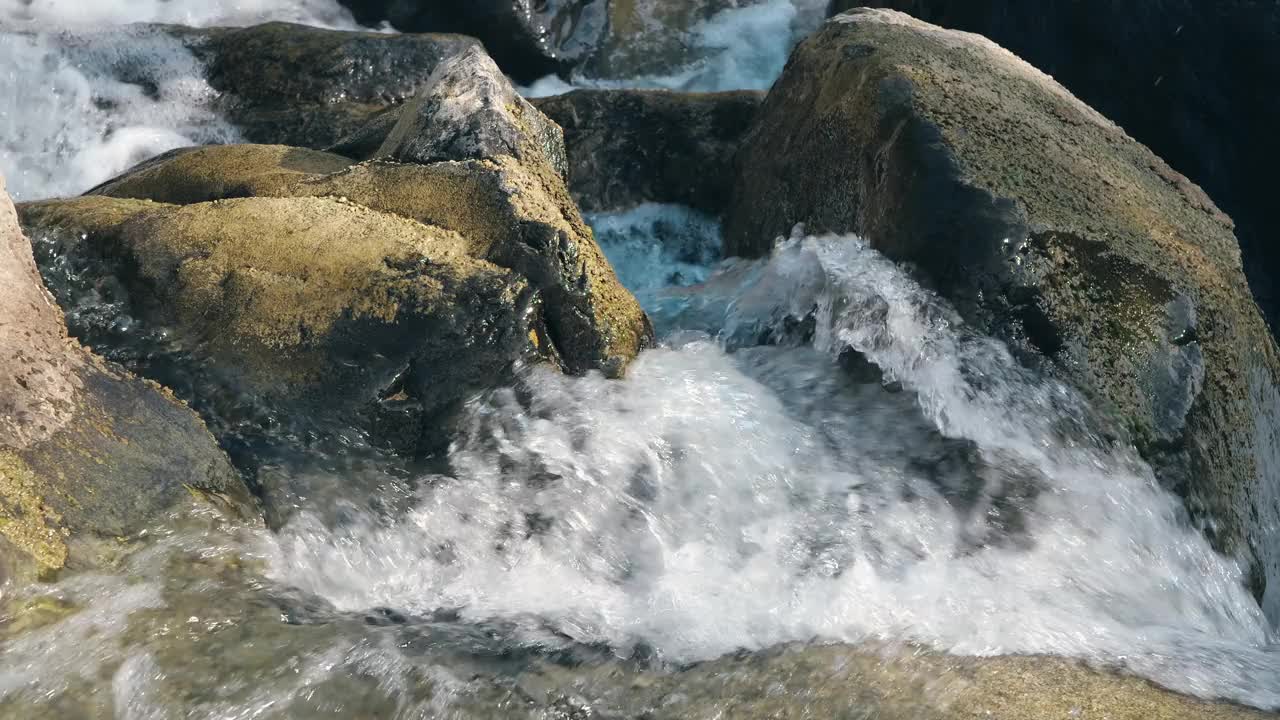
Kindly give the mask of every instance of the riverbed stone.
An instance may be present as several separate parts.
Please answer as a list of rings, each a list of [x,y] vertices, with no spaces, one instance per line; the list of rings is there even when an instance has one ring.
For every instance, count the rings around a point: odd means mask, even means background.
[[[933,26],[894,11],[859,9],[836,17],[798,47],[767,99],[737,161],[737,173],[726,225],[725,249],[729,255],[760,256],[799,222],[811,233],[860,233],[880,252],[915,266],[922,278],[954,303],[968,322],[1003,339],[1026,363],[1044,368],[1079,387],[1107,417],[1106,433],[1137,446],[1167,486],[1179,493],[1217,548],[1243,560],[1258,596],[1280,594],[1280,477],[1277,473],[1277,348],[1248,289],[1230,219],[1195,185],[1047,76],[985,38]]]
[[[977,658],[949,657],[918,648],[833,645],[822,647],[788,646],[701,663],[669,676],[653,676],[601,671],[593,678],[566,682],[573,671],[547,669],[552,694],[561,693],[562,702],[572,700],[561,688],[585,686],[608,698],[624,697],[630,706],[658,708],[646,718],[730,717],[743,719],[874,718],[881,720],[1048,720],[1054,718],[1106,718],[1110,720],[1242,720],[1275,717],[1271,714],[1227,703],[1208,702],[1170,692],[1139,678],[1089,668],[1069,659],[1028,656]],[[531,678],[523,686],[535,690],[543,689]]]
[[[563,133],[558,126],[518,94],[494,61],[480,48],[470,48],[441,62],[402,111],[374,157],[399,162],[423,164],[449,160],[459,161],[492,159],[509,155],[526,164],[544,164],[562,176],[567,173]]]
[[[0,585],[10,578],[21,582],[67,569],[86,568],[112,555],[112,550],[170,513],[199,503],[212,505],[246,521],[257,516],[256,506],[242,480],[199,418],[164,388],[136,378],[69,339],[60,309],[46,290],[34,262],[31,245],[19,228],[16,213],[0,178],[0,288],[0,398]]]
[[[578,374],[594,370],[618,377],[637,353],[652,341],[652,326],[633,296],[621,285],[573,200],[565,181],[566,159],[561,129],[519,96],[490,59],[478,50],[469,50],[442,64],[398,117],[373,160],[348,166],[337,155],[294,151],[284,148],[222,146],[176,155],[138,167],[90,192],[123,197],[155,199],[173,195],[167,188],[184,188],[191,201],[217,200],[242,189],[273,197],[331,196],[460,234],[470,255],[522,274],[541,295],[551,348],[565,369]]]

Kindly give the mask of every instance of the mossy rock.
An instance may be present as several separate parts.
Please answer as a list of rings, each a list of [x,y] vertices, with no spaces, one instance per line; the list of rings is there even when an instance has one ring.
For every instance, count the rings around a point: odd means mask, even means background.
[[[294,192],[321,195],[339,195],[366,206],[455,231],[464,238],[472,254],[521,273],[543,292],[549,337],[569,371],[579,373],[595,369],[620,377],[638,352],[652,342],[652,327],[638,303],[620,282],[576,208],[561,179],[545,165],[526,166],[507,156],[492,160],[438,163],[425,165],[372,162],[356,165],[346,171],[300,183]]]
[[[1109,419],[1109,432],[1138,446],[1165,484],[1181,493],[1220,549],[1252,565],[1255,591],[1270,583],[1280,594],[1280,472],[1274,419],[1280,414],[1277,350],[1246,284],[1231,223],[1197,187],[1045,75],[982,37],[938,28],[889,10],[856,10],[833,19],[796,49],[782,77],[770,92],[739,157],[734,192],[726,222],[727,254],[760,256],[799,222],[810,232],[857,232],[891,258],[909,261],[977,327],[1001,337],[1026,363],[1043,366],[1081,388]]]
[[[242,480],[198,417],[168,392],[92,355],[67,337],[62,313],[44,288],[35,265],[30,245],[19,229],[14,208],[0,183],[0,283],[6,290],[0,305],[0,463],[0,574],[23,582],[68,568],[91,567],[112,554],[112,548],[157,523],[169,513],[198,504],[211,504],[243,520],[256,517],[257,508]],[[96,214],[99,221],[111,213]]]
[[[428,423],[473,392],[502,381],[515,361],[546,355],[538,350],[541,318],[540,299],[520,275],[469,255],[465,241],[456,233],[330,197],[254,197],[203,202],[182,206],[88,195],[81,198],[23,205],[23,222],[35,232],[71,239],[70,255],[104,260],[98,273],[120,277],[129,286],[131,310],[152,327],[173,328],[185,354],[217,375],[222,383],[314,427],[335,421],[369,429],[383,413],[405,413],[412,428],[393,427],[380,440],[410,451],[436,442]],[[94,211],[115,204],[117,213]],[[97,222],[102,217],[125,219],[112,223]]]
[[[546,326],[556,353],[572,372],[600,369],[611,375],[621,375],[632,358],[652,340],[652,328],[633,296],[622,286],[569,195],[562,178],[546,162],[522,162],[502,154],[491,160],[421,164],[372,161],[327,174],[301,172],[289,150],[276,146],[211,146],[152,161],[90,192],[124,198],[181,196],[192,203],[222,199],[249,187],[266,197],[340,197],[360,205],[458,233],[469,255],[521,273],[544,297]],[[98,214],[108,214],[108,221],[138,205],[102,203],[92,195],[73,201],[27,205],[23,215],[36,227],[92,229]],[[338,156],[293,150],[315,168],[344,163]]]

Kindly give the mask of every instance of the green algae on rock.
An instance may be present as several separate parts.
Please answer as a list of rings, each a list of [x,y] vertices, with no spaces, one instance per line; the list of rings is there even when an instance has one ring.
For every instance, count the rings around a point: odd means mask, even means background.
[[[91,566],[100,553],[95,544],[133,535],[172,511],[192,504],[194,490],[203,500],[244,519],[258,514],[244,483],[197,416],[166,391],[96,357],[67,337],[62,314],[43,287],[27,240],[20,232],[14,208],[0,183],[0,284],[7,289],[0,305],[0,345],[6,349],[0,360],[0,547],[0,570],[21,580],[73,566]]]
[[[890,10],[856,10],[833,19],[795,51],[782,77],[771,91],[740,156],[726,227],[726,252],[757,257],[800,222],[809,233],[857,232],[892,259],[910,262],[976,326],[1005,340],[1026,362],[1044,366],[1084,390],[1109,419],[1112,433],[1136,444],[1165,484],[1180,493],[1220,549],[1251,565],[1255,592],[1280,583],[1280,493],[1276,489],[1276,438],[1261,419],[1273,413],[1280,366],[1273,341],[1246,284],[1231,223],[1202,191],[1051,79],[982,37],[938,28]]]

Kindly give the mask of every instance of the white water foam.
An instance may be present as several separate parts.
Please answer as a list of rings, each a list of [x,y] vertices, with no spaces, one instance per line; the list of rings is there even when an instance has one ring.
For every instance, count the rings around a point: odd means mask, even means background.
[[[0,33],[0,95],[9,100],[0,112],[0,167],[16,200],[28,200],[79,193],[150,157],[173,148],[200,143],[236,141],[238,132],[209,109],[216,93],[205,83],[200,65],[181,42],[165,34],[141,28],[126,28],[83,35]]]
[[[325,27],[356,28],[348,12],[334,0],[24,0],[0,0],[0,96],[6,100],[0,111],[0,168],[15,199],[26,200],[77,194],[156,154],[181,146],[237,141],[239,133],[211,110],[216,93],[204,79],[203,68],[181,42],[161,32],[125,24],[146,22],[177,23],[191,26],[244,25],[277,19]]]
[[[144,22],[178,24],[192,26],[239,26],[271,21],[295,22],[322,27],[352,28],[356,26],[349,12],[335,0],[0,0],[0,27],[15,27],[26,25],[33,30],[47,30],[51,27],[89,27]]]
[[[624,656],[644,647],[671,660],[692,661],[793,640],[908,640],[964,654],[1048,653],[1117,664],[1180,691],[1267,706],[1280,705],[1280,651],[1235,562],[1215,554],[1130,450],[1103,448],[1085,433],[1081,402],[1068,389],[1023,370],[999,343],[966,332],[947,307],[855,237],[791,240],[766,263],[734,263],[703,287],[733,322],[757,323],[788,315],[813,317],[814,346],[727,349],[711,337],[679,331],[637,360],[626,381],[567,377],[535,368],[520,391],[496,392],[471,404],[468,424],[450,452],[453,478],[432,478],[415,511],[395,522],[366,518],[333,529],[304,514],[269,547],[273,577],[350,610],[389,606],[422,616],[446,608],[467,620],[519,622],[531,643],[552,633],[586,643],[606,643]],[[863,353],[907,393],[888,393],[878,381],[854,382],[835,365],[849,346]],[[764,303],[758,286],[778,291]]]

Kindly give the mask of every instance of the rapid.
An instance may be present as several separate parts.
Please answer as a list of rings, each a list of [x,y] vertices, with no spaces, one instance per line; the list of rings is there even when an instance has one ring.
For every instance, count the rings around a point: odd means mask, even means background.
[[[588,218],[604,251],[654,321],[660,340],[618,381],[525,367],[514,385],[471,398],[445,458],[431,466],[330,462],[295,479],[294,514],[277,533],[198,514],[156,528],[108,571],[15,590],[24,620],[0,629],[0,716],[53,717],[101,711],[119,718],[231,718],[339,716],[459,717],[580,717],[550,702],[530,710],[510,698],[543,698],[527,679],[548,667],[667,669],[789,643],[906,643],[964,656],[1059,655],[1129,672],[1180,692],[1268,708],[1280,707],[1280,639],[1248,592],[1239,563],[1217,554],[1133,450],[1100,436],[1085,398],[1018,363],[999,341],[972,332],[946,303],[857,237],[809,236],[800,227],[762,260],[721,259],[718,220],[678,206],[648,205]],[[18,201],[81,192],[142,160],[178,146],[237,141],[236,129],[217,115],[197,61],[175,40],[126,23],[242,24],[280,19],[339,29],[356,25],[333,0],[165,1],[97,3],[0,1],[0,96],[17,99],[0,113],[0,167]],[[773,0],[721,13],[693,33],[713,53],[672,76],[612,80],[540,80],[529,94],[621,85],[706,90],[767,87],[824,3]],[[621,702],[602,685],[568,683],[583,707]],[[120,81],[122,66],[147,83]]]

